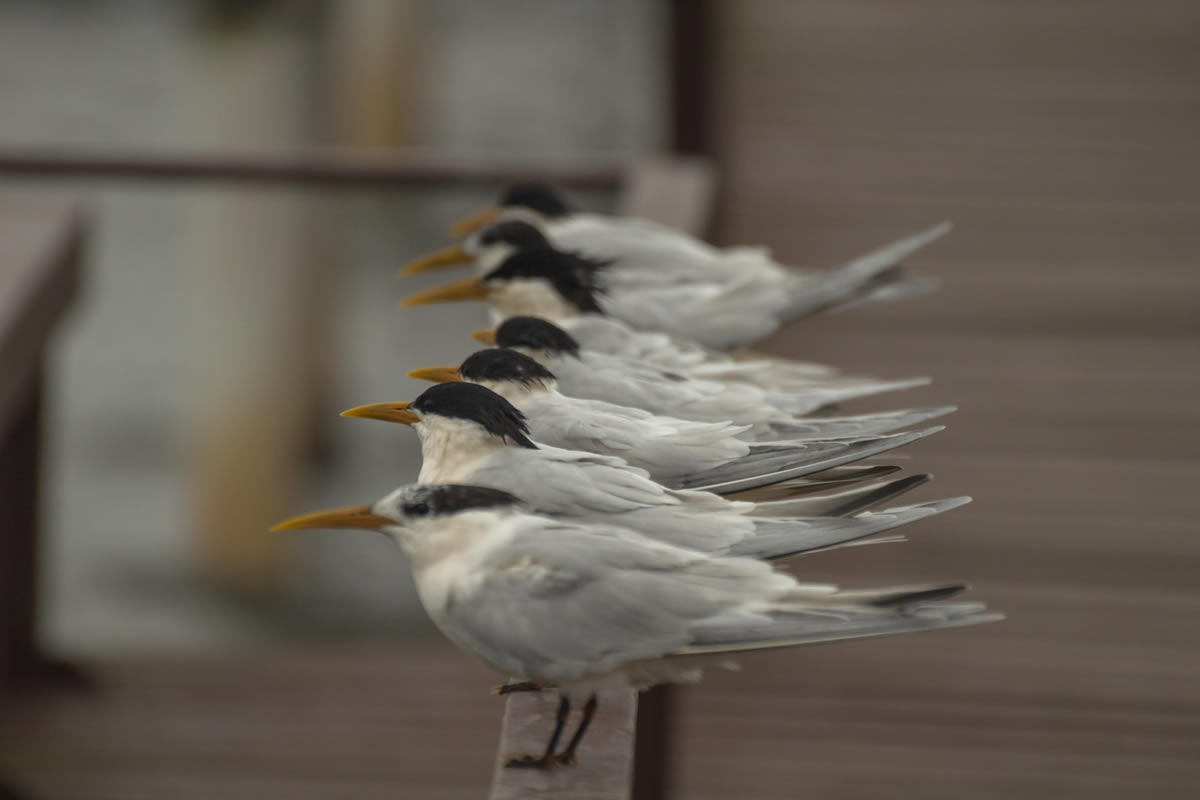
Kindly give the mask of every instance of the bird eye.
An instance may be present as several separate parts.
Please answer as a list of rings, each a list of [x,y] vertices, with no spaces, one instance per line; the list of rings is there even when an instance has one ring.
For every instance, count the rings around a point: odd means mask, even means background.
[[[405,507],[406,515],[411,516],[423,516],[428,515],[430,509],[426,503],[419,503]]]

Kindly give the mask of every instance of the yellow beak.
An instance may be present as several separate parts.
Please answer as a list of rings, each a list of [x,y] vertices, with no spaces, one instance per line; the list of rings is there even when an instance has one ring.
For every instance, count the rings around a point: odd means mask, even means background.
[[[360,406],[342,412],[340,416],[371,419],[400,423],[410,425],[414,424],[420,420],[419,416],[408,408],[411,403],[407,402],[379,403]]]
[[[293,517],[272,526],[271,531],[285,531],[305,529],[336,528],[352,528],[376,530],[396,523],[388,518],[373,514],[368,505],[358,505],[313,512]]]
[[[460,246],[454,245],[433,252],[417,259],[407,264],[399,270],[397,277],[408,277],[435,269],[474,262],[474,258]]]
[[[491,329],[479,329],[470,334],[471,338],[480,343],[490,346],[496,346],[497,339],[495,330]]]
[[[464,237],[484,227],[494,221],[500,212],[499,207],[488,207],[477,212],[454,223],[450,227],[450,234],[455,237]]]
[[[438,383],[461,382],[462,378],[458,373],[457,367],[451,366],[435,366],[417,369],[407,373],[408,377]]]
[[[413,294],[399,303],[400,307],[404,308],[431,303],[468,300],[485,300],[489,295],[489,290],[480,285],[478,278],[469,278]]]

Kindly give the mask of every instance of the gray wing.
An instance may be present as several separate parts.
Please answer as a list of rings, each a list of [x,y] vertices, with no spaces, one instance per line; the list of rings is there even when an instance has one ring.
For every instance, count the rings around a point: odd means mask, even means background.
[[[469,483],[508,491],[544,514],[620,513],[648,507],[679,505],[680,501],[665,488],[651,480],[644,471],[630,466],[616,458],[549,447],[542,447],[536,450],[506,448],[480,465],[470,477]]]
[[[542,514],[596,524],[616,524],[662,542],[706,552],[721,552],[754,533],[755,523],[744,513],[752,508],[708,493],[671,491],[649,479],[643,471],[629,466],[616,458],[543,446],[540,450],[506,449],[479,466],[466,482],[510,492]]]
[[[604,671],[624,662],[656,657],[689,644],[689,629],[696,621],[716,616],[735,604],[760,602],[789,591],[794,581],[763,563],[747,559],[713,559],[699,553],[657,544],[616,530],[590,526],[555,525],[540,521],[524,525],[509,542],[494,549],[473,571],[472,580],[459,580],[449,591],[443,622],[452,639],[480,654],[495,667],[517,677],[556,682]],[[813,587],[813,592],[827,591],[828,587]]]
[[[647,471],[658,481],[705,470],[744,456],[750,451],[750,445],[735,437],[746,428],[728,423],[709,423],[670,418],[601,401],[553,396],[545,402],[539,402],[527,409],[533,438],[557,447],[613,455]]]

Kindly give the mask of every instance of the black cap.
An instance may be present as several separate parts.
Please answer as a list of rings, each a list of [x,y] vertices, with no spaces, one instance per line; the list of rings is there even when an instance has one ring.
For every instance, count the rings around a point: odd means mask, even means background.
[[[495,331],[496,343],[499,348],[509,348],[524,347],[541,352],[564,353],[575,356],[579,356],[580,344],[565,331],[552,323],[541,318],[528,316],[516,316],[505,320]]]
[[[480,232],[479,241],[480,245],[488,245],[498,243],[507,243],[518,249],[523,249],[533,247],[551,247],[550,243],[539,229],[530,223],[518,220],[508,220],[491,224]]]
[[[584,312],[603,313],[596,301],[596,294],[598,290],[593,281],[593,274],[595,265],[574,255],[546,247],[538,247],[517,251],[480,280],[483,285],[499,283],[522,278],[539,278],[548,281],[562,298]]]
[[[564,216],[570,213],[570,209],[559,193],[547,184],[536,182],[525,182],[511,185],[501,196],[499,204],[503,207],[523,207],[528,208],[546,217],[551,218]]]
[[[493,436],[522,447],[536,449],[536,445],[528,438],[529,431],[523,414],[502,397],[489,389],[472,383],[451,382],[432,386],[421,394],[408,407],[421,415],[431,414],[476,422]]]
[[[478,351],[463,361],[458,371],[462,378],[471,382],[494,381],[512,381],[527,385],[554,379],[554,375],[536,361],[514,350],[497,348]]]
[[[453,514],[464,511],[490,508],[511,507],[522,503],[517,497],[505,491],[484,487],[454,484],[434,484],[407,486],[394,500],[400,512],[407,518],[418,518]]]

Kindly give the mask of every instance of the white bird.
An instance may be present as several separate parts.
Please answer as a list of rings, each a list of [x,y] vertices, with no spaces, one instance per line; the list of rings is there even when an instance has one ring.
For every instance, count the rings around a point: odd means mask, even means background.
[[[486,299],[500,321],[516,316],[540,317],[565,328],[587,348],[669,369],[694,372],[696,376],[733,383],[751,383],[767,390],[793,391],[810,388],[857,390],[861,393],[888,390],[877,382],[831,374],[827,368],[814,372],[813,365],[755,355],[749,362],[682,338],[648,330],[640,330],[607,313],[601,305],[602,292],[597,291],[575,257],[549,248],[528,248],[517,251],[482,278],[473,278],[413,294],[400,304],[407,307],[436,302]],[[748,320],[753,316],[723,302],[699,315],[710,325],[721,326],[723,319]],[[682,297],[658,300],[653,307],[667,315],[687,309],[700,309],[693,299]]]
[[[703,488],[670,489],[650,479],[647,473],[615,457],[538,445],[530,439],[524,415],[492,390],[465,382],[434,385],[410,403],[379,403],[350,409],[342,415],[411,424],[420,438],[423,462],[417,481],[422,484],[463,483],[499,489],[514,494],[539,512],[578,521],[618,524],[658,540],[719,555],[731,554],[776,559],[843,545],[967,503],[970,498],[960,497],[841,518],[792,518],[789,499],[771,502],[731,501]],[[763,486],[792,476],[792,470],[775,468],[767,477],[757,476],[743,488]],[[713,488],[726,488],[739,482],[727,481]],[[802,497],[797,506],[811,505]],[[919,437],[930,431],[907,435]]]
[[[575,762],[579,745],[596,709],[596,691],[614,687],[646,688],[661,683],[697,682],[705,665],[728,664],[730,658],[746,652],[983,623],[1003,618],[975,602],[938,602],[966,588],[960,584],[892,587],[847,591],[825,584],[803,583],[754,559],[716,557],[654,541],[614,525],[577,525],[526,513],[512,494],[480,487],[431,485],[401,488],[375,504],[306,514],[275,525],[275,530],[340,527],[381,530],[407,554],[421,602],[434,623],[452,642],[500,672],[533,685],[556,688],[560,695],[559,714],[544,752],[512,759],[505,766],[543,768]],[[572,704],[582,703],[583,718],[564,750],[557,749]]]
[[[479,342],[517,351],[537,361],[556,377],[558,390],[567,396],[633,407],[664,416],[703,422],[728,422],[752,426],[738,436],[753,441],[808,439],[866,436],[904,428],[954,411],[952,406],[923,409],[911,409],[863,415],[804,417],[820,408],[873,393],[925,383],[924,379],[909,381],[864,383],[844,388],[817,386],[785,392],[769,391],[750,384],[699,378],[689,372],[658,367],[633,358],[611,355],[585,348],[565,330],[543,319],[514,316],[494,330],[476,331],[472,336]]]
[[[440,383],[466,381],[491,389],[524,414],[534,441],[569,450],[578,450],[619,457],[635,467],[646,470],[652,479],[669,487],[697,486],[755,477],[768,469],[792,467],[801,459],[811,459],[813,472],[861,459],[867,450],[891,445],[895,440],[877,436],[860,436],[856,440],[808,441],[781,441],[751,444],[736,437],[749,428],[726,422],[704,423],[664,416],[614,403],[568,397],[557,390],[555,376],[538,362],[512,349],[479,350],[457,367],[431,367],[411,371],[408,376]],[[838,505],[845,514],[894,497],[899,489],[919,485],[908,478],[881,485],[861,487],[853,492],[865,505],[849,505],[850,496],[842,496]]]
[[[779,324],[819,309],[918,295],[939,287],[934,279],[907,279],[899,267],[900,262],[918,247],[950,231],[948,222],[906,241],[916,244],[908,250],[900,243],[833,271],[801,270],[774,262],[767,247],[717,248],[686,233],[647,220],[573,211],[552,188],[541,184],[522,184],[509,189],[501,199],[501,206],[455,227],[453,234],[462,235],[498,224],[521,223],[534,227],[552,246],[607,265],[605,283],[612,291],[667,289],[705,284],[717,288],[748,283],[775,294],[774,303],[759,297],[759,308],[770,309]],[[445,259],[449,249],[438,253],[444,260],[428,264],[425,269],[453,262]],[[464,244],[469,247],[479,243],[469,237]]]

